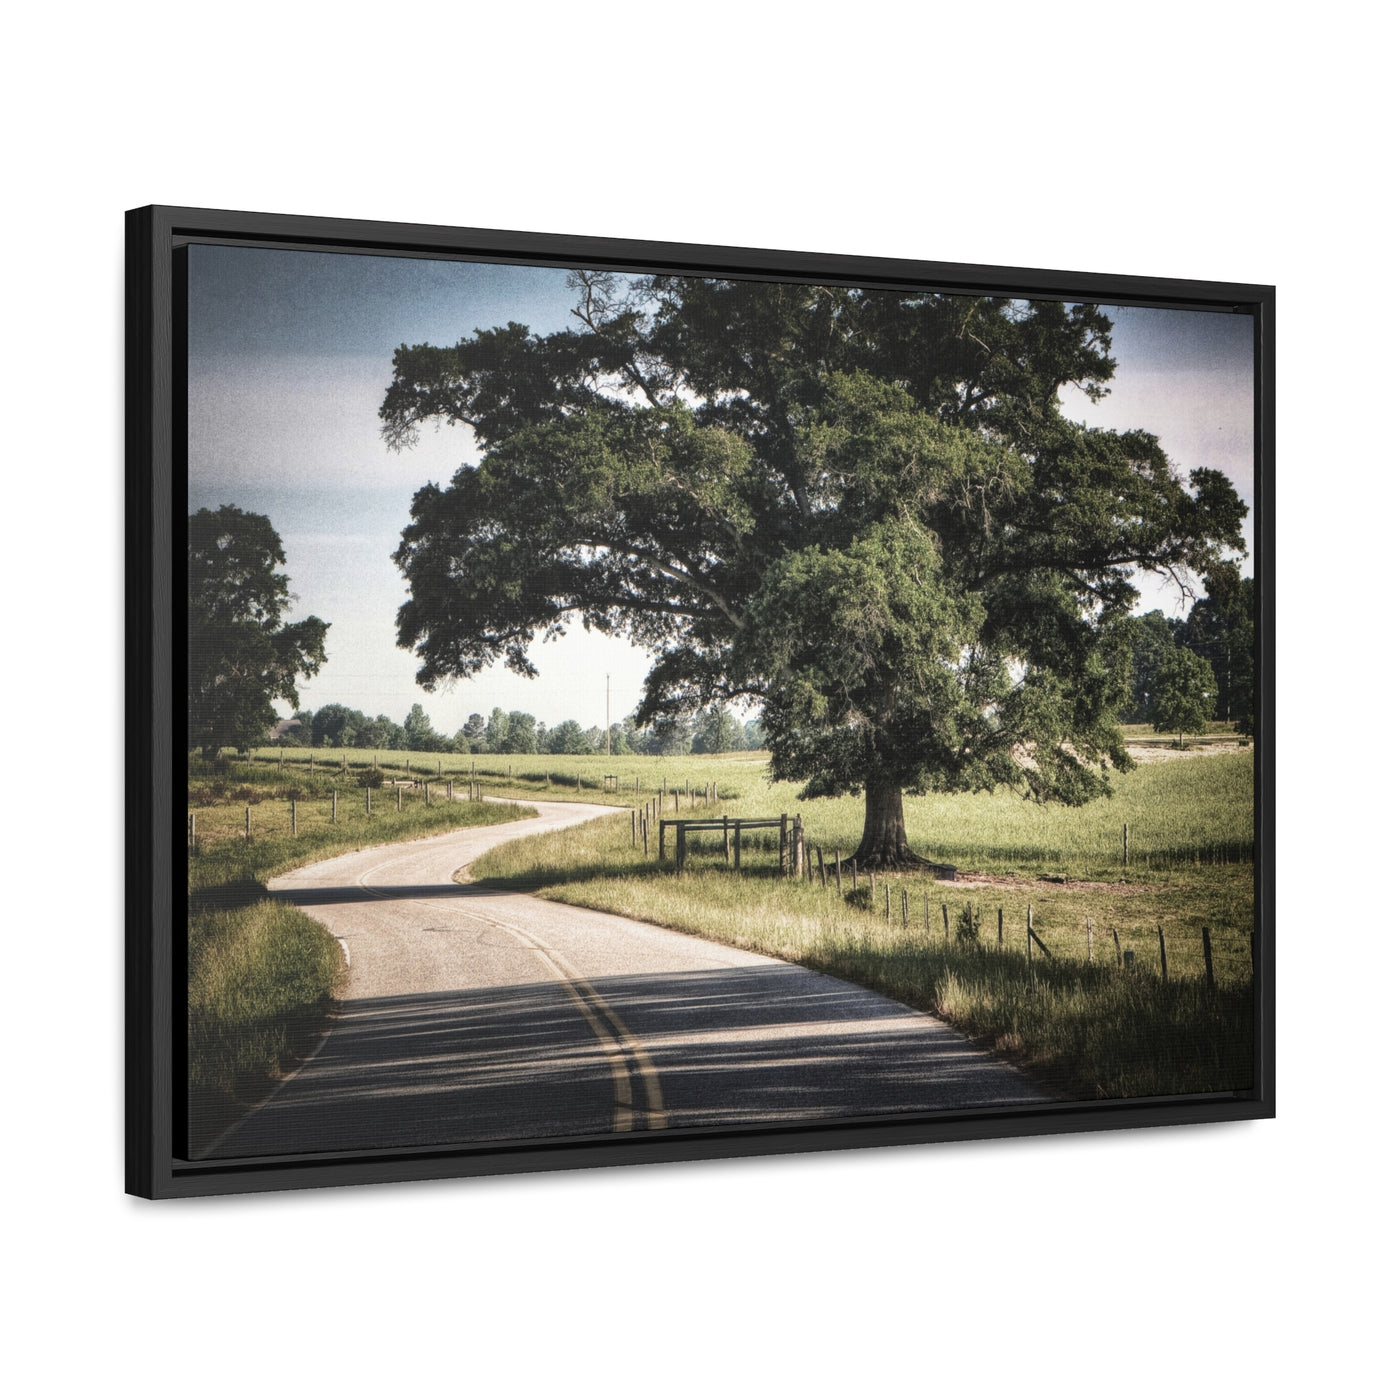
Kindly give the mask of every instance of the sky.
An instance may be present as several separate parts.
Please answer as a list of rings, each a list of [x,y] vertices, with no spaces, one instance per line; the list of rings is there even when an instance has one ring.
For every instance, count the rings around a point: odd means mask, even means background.
[[[409,519],[412,493],[429,480],[444,483],[477,452],[469,429],[426,429],[415,447],[391,453],[379,435],[378,409],[392,376],[392,354],[403,343],[451,344],[476,330],[518,321],[543,334],[567,326],[573,301],[564,270],[390,257],[196,245],[189,249],[189,511],[229,504],[268,516],[283,541],[294,600],[288,619],[314,614],[329,622],[326,665],[299,686],[303,709],[334,702],[402,722],[413,703],[422,703],[438,731],[451,734],[474,712],[523,709],[552,726],[571,717],[587,727],[618,721],[636,708],[651,658],[628,643],[572,627],[566,636],[531,650],[540,676],[526,681],[497,665],[474,679],[426,695],[415,683],[416,659],[395,644],[395,615],[407,592],[391,556]],[[1105,307],[1114,324],[1111,352],[1118,364],[1109,395],[1096,405],[1072,387],[1061,395],[1067,417],[1106,429],[1150,429],[1182,472],[1204,465],[1227,473],[1251,510],[1244,532],[1253,535],[1252,320],[1209,312]],[[1141,610],[1186,611],[1174,584],[1141,578]]]

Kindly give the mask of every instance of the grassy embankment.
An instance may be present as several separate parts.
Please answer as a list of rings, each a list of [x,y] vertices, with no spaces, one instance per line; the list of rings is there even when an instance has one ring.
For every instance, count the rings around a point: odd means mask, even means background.
[[[192,758],[189,765],[187,820],[193,813],[196,833],[188,853],[188,971],[189,1121],[192,1149],[198,1153],[317,1043],[343,972],[342,951],[324,927],[301,912],[270,898],[264,881],[307,862],[383,842],[406,840],[464,827],[510,821],[533,813],[526,806],[457,801],[447,804],[443,789],[434,783],[434,805],[425,806],[421,791],[399,811],[392,787],[371,788],[372,814],[364,812],[364,787],[374,776],[365,769],[278,775],[266,765],[221,763],[212,767]],[[291,835],[291,798],[297,799],[297,835]],[[245,813],[251,806],[253,839],[245,839]],[[337,793],[335,821],[331,820],[331,790]]]
[[[1248,1088],[1252,1079],[1253,754],[1239,749],[1146,766],[1114,779],[1114,797],[1079,809],[1038,807],[1004,794],[906,799],[907,826],[915,848],[987,881],[949,884],[914,875],[890,879],[891,920],[884,919],[884,876],[852,898],[851,889],[777,877],[774,834],[746,846],[741,875],[723,864],[717,832],[692,836],[684,874],[633,847],[628,814],[558,833],[506,843],[473,865],[469,877],[528,889],[550,898],[628,915],[811,966],[937,1013],[1039,1077],[1051,1090],[1072,1097],[1121,1097]],[[705,814],[764,816],[801,811],[809,844],[848,855],[859,841],[864,809],[858,798],[798,803],[792,784],[770,784],[752,754],[719,758],[613,759],[628,804],[631,775],[654,794],[664,767],[669,788],[718,780],[721,802]],[[1025,955],[1027,906],[1054,960],[1035,950],[1033,987]],[[1217,991],[1206,988],[1201,929],[1210,927]],[[959,939],[958,916],[970,902],[980,936]],[[1125,973],[1115,957],[1113,930],[1136,964]],[[1158,925],[1166,937],[1169,978],[1160,977]],[[1129,865],[1122,861],[1123,823],[1129,825]],[[577,760],[587,781],[599,760]],[[1088,959],[1088,919],[1094,926],[1093,962]],[[904,892],[909,896],[909,925],[902,920]],[[943,935],[943,902],[953,934]]]

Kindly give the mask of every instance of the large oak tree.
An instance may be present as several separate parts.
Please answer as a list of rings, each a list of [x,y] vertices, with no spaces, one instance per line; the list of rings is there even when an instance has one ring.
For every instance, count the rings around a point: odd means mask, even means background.
[[[1095,306],[712,279],[577,273],[575,325],[544,336],[513,322],[446,346],[401,346],[380,415],[389,446],[407,448],[425,423],[469,427],[481,454],[447,485],[421,488],[396,556],[411,592],[398,617],[400,644],[417,650],[422,686],[474,674],[498,659],[529,676],[531,643],[560,633],[571,618],[650,648],[656,656],[638,718],[657,723],[732,700],[761,701],[775,777],[803,780],[805,796],[865,793],[861,866],[909,865],[902,795],[1011,786],[1038,800],[1086,801],[1106,791],[1109,767],[1129,764],[1114,717],[1126,700],[1134,569],[1172,573],[1185,585],[1241,546],[1242,503],[1222,473],[1198,469],[1184,482],[1151,433],[1090,431],[1063,416],[1059,392],[1071,384],[1097,399],[1112,376],[1109,317]]]

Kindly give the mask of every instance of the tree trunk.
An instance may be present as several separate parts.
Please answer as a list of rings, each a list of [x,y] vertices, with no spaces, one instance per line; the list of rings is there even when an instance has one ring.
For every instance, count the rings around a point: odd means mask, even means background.
[[[909,849],[905,828],[902,787],[899,783],[873,779],[865,784],[865,821],[862,839],[854,858],[862,871],[869,869],[915,869],[928,863]]]

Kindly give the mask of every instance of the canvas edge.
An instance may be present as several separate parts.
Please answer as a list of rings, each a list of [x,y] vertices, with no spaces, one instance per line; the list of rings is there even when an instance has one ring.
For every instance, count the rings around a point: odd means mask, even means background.
[[[1274,287],[1267,285],[933,262],[150,205],[126,213],[126,933],[126,1191],[153,1199],[855,1148],[994,1139],[1122,1128],[1230,1122],[1275,1117],[1273,684]],[[441,1148],[391,1154],[201,1165],[178,1163],[174,1153],[173,839],[157,839],[173,821],[173,251],[182,241],[221,241],[419,256],[509,259],[725,275],[843,279],[864,283],[1233,311],[1254,315],[1256,344],[1256,665],[1260,688],[1256,765],[1255,1086],[1249,1094],[979,1111],[910,1120],[704,1130],[672,1135]]]

